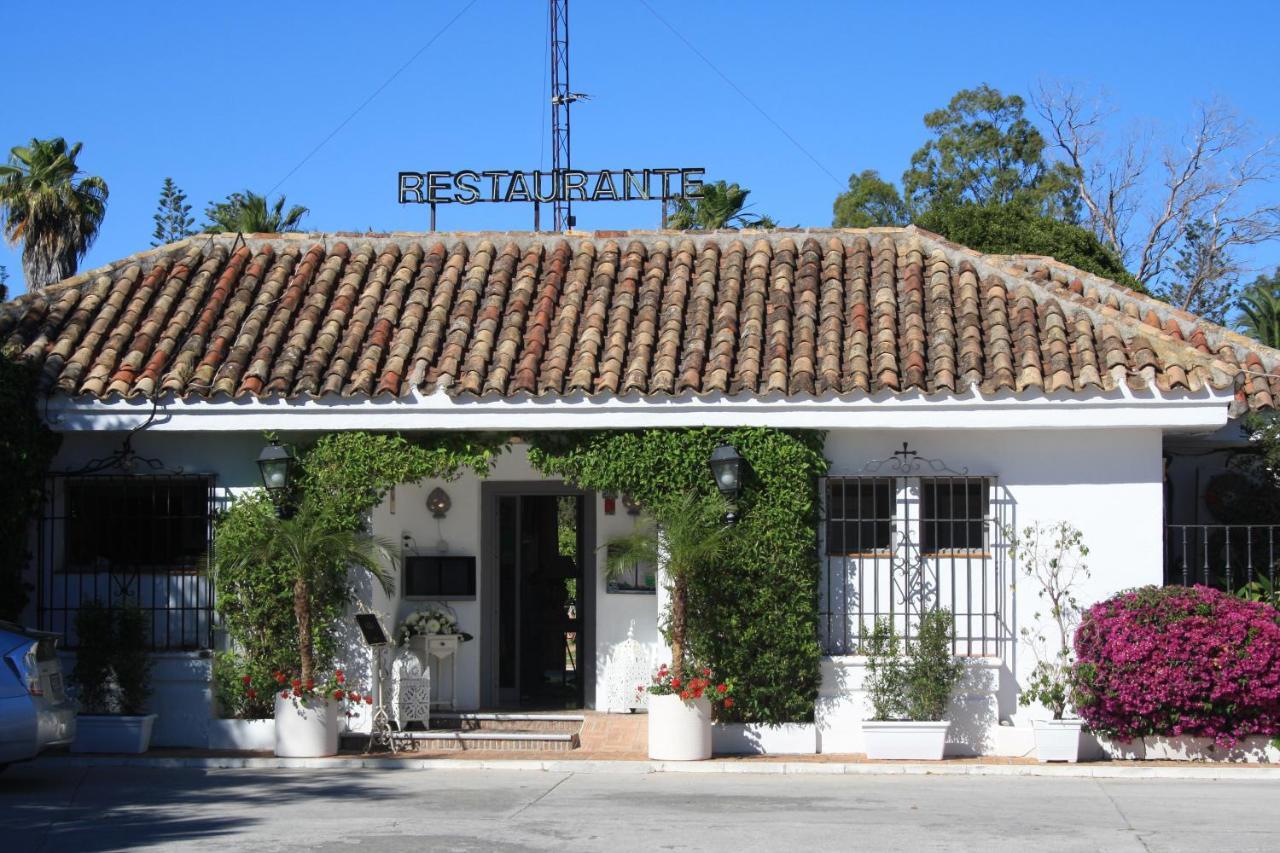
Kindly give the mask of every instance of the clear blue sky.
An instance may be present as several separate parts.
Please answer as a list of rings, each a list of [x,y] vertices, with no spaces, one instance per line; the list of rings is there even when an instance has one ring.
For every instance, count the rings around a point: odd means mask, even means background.
[[[786,224],[829,226],[832,200],[851,171],[874,167],[895,180],[925,136],[920,118],[962,88],[984,82],[1025,96],[1040,79],[1066,79],[1105,88],[1118,111],[1118,126],[1145,120],[1167,130],[1182,125],[1196,100],[1221,94],[1268,135],[1280,133],[1279,5],[1272,3],[932,3],[647,0],[650,4],[813,156],[806,156],[636,0],[574,0],[572,7],[572,87],[593,97],[573,110],[575,167],[697,166],[751,188],[754,207]],[[197,209],[237,188],[271,189],[468,2],[192,3],[168,2],[8,4],[4,12],[6,96],[0,111],[0,151],[38,135],[83,140],[82,166],[110,182],[111,199],[104,227],[82,270],[148,248],[161,179],[172,175]],[[549,163],[546,139],[546,4],[538,0],[478,0],[452,27],[276,190],[313,211],[304,223],[310,230],[426,230],[426,207],[396,205],[395,178],[398,169],[533,168]],[[530,228],[529,205],[454,205],[440,208],[440,229]],[[657,204],[577,205],[579,228],[657,227]],[[21,291],[18,253],[3,245],[0,258]],[[1280,263],[1280,247],[1270,246],[1250,257],[1259,269]]]

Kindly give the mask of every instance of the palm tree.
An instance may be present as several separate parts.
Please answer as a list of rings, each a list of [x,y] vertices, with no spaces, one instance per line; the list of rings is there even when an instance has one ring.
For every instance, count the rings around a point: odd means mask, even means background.
[[[327,570],[336,567],[351,567],[365,571],[378,582],[389,595],[393,590],[392,578],[382,561],[394,566],[398,563],[394,543],[359,532],[338,528],[323,520],[319,514],[305,506],[289,518],[270,517],[271,531],[260,550],[216,549],[214,555],[215,569],[244,570],[247,563],[285,566],[293,580],[293,606],[297,627],[297,651],[303,684],[314,680],[314,645],[312,631],[313,591]]]
[[[22,244],[22,264],[28,290],[39,291],[53,283],[74,275],[78,265],[96,238],[104,216],[109,191],[106,182],[98,176],[83,176],[76,161],[83,143],[69,144],[61,137],[42,140],[33,138],[28,145],[12,148],[8,165],[0,165],[0,218],[3,222],[5,236],[11,245]]]
[[[1267,279],[1260,277],[1258,281],[1243,293],[1238,304],[1241,315],[1239,324],[1242,331],[1252,337],[1273,348],[1280,348],[1280,293]]]
[[[687,612],[688,588],[691,577],[724,556],[734,529],[723,524],[728,504],[718,495],[704,496],[686,493],[648,509],[646,517],[634,532],[606,543],[606,578],[617,578],[638,564],[658,566],[660,559],[671,586],[669,634],[675,676],[681,678],[687,655]]]
[[[729,184],[723,180],[705,184],[702,188],[702,196],[693,201],[682,198],[677,200],[675,209],[668,218],[668,227],[677,230],[712,230],[728,228],[748,227],[769,229],[777,227],[776,221],[769,217],[745,212],[746,200],[750,192],[736,184]]]
[[[206,231],[214,233],[228,232],[251,233],[278,233],[297,230],[301,221],[309,212],[308,208],[296,204],[285,211],[286,198],[282,194],[269,206],[266,196],[246,190],[230,194],[224,202],[209,205],[205,213],[209,221]]]

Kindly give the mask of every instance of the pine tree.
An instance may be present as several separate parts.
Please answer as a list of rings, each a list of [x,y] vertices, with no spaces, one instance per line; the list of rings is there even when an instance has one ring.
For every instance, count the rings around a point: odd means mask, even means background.
[[[155,224],[152,246],[159,246],[180,240],[193,234],[195,221],[190,215],[191,205],[186,202],[186,194],[180,190],[170,177],[166,177],[163,184],[157,210],[153,217]]]

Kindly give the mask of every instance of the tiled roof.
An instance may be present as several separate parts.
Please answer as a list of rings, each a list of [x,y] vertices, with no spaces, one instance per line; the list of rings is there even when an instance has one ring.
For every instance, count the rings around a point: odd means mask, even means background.
[[[669,395],[713,393],[796,396],[894,393],[1035,392],[1068,395],[1127,386],[1165,391],[1238,388],[1239,407],[1268,408],[1280,395],[1280,379],[1258,375],[1275,371],[1280,353],[1155,300],[1045,258],[983,256],[914,228],[894,229],[706,233],[617,232],[559,235],[516,233],[384,235],[202,235],[126,259],[0,306],[0,342],[41,364],[50,391],[76,396],[394,396],[443,390],[452,395]]]

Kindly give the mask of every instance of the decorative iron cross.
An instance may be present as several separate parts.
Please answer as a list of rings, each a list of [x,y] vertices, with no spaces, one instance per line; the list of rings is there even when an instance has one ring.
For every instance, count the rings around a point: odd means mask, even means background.
[[[908,450],[908,442],[904,441],[903,444],[902,450],[894,452],[892,455],[901,459],[901,464],[905,467],[911,459],[912,460],[919,455],[917,451]]]

